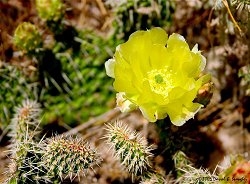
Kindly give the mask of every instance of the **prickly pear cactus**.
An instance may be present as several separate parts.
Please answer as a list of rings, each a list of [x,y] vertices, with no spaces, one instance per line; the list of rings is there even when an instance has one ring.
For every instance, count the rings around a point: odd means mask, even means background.
[[[24,22],[20,24],[19,25],[16,29],[14,35],[14,44],[20,49],[28,53],[33,52],[42,47],[42,38],[37,28],[32,24],[28,22]]]

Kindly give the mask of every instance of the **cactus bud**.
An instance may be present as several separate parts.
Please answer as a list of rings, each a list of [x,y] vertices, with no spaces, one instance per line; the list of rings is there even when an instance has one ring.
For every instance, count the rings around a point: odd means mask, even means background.
[[[39,16],[46,21],[52,21],[56,22],[62,19],[63,16],[65,11],[65,7],[61,0],[36,0],[36,6]]]
[[[213,95],[213,83],[211,82],[209,82],[205,84],[198,90],[198,92],[197,96],[194,101],[199,103],[205,106],[207,106],[209,103]]]
[[[39,48],[41,48],[42,44],[42,39],[40,34],[37,28],[32,24],[28,22],[22,22],[16,29],[14,35],[14,43],[18,48],[23,50],[26,52],[32,52]]]

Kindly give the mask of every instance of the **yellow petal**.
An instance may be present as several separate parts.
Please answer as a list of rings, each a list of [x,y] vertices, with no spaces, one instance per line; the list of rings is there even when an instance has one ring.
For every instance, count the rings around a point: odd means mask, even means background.
[[[169,116],[172,123],[177,126],[181,126],[187,121],[192,118],[194,118],[194,116],[200,109],[203,105],[196,103],[192,103],[192,105],[188,107],[186,106],[182,106],[181,103],[177,103],[175,104],[170,104],[167,109],[167,112]]]
[[[199,74],[201,70],[201,58],[199,54],[196,54],[192,52],[190,52],[190,60],[187,60],[183,62],[182,67],[183,72],[185,72],[188,76],[189,77],[197,77]]]
[[[172,101],[176,99],[178,99],[182,97],[187,91],[188,90],[183,89],[183,88],[178,86],[178,87],[173,88],[170,92],[168,98],[169,96],[169,100]]]
[[[185,40],[183,36],[179,35],[180,34],[173,33],[169,38],[167,44],[167,49],[169,53],[170,51],[170,57],[169,59],[171,60],[172,68],[175,71],[181,71],[184,73],[188,72],[189,74],[189,68],[183,67],[183,65],[186,61],[188,63],[187,65],[188,67],[190,63],[193,64],[192,61],[192,53],[190,50],[188,45]]]
[[[154,103],[160,105],[166,104],[168,101],[167,97],[166,100],[163,95],[152,92],[152,90],[150,86],[148,81],[144,81],[142,87],[142,91],[140,95],[138,97],[137,102],[139,105],[151,103],[153,102]]]
[[[189,51],[189,47],[187,43],[186,42],[184,37],[176,33],[174,33],[171,35],[170,36],[167,42],[167,48],[172,50],[175,49],[181,50],[184,49],[188,49]]]
[[[140,70],[144,75],[146,70],[147,72],[150,68],[150,66],[154,65],[159,63],[158,61],[152,61],[152,57],[151,56],[152,52],[156,53],[156,49],[157,51],[160,47],[160,52],[166,56],[166,50],[165,46],[167,42],[168,37],[166,31],[160,28],[153,28],[153,29],[146,31],[138,31],[132,34],[127,42],[117,47],[116,51],[120,53],[120,54],[129,64],[133,65],[133,68],[139,72],[138,75],[141,75]],[[156,57],[161,57],[160,64],[161,63],[165,63],[161,60],[168,57],[163,57],[163,55],[159,55],[159,51]]]
[[[134,93],[138,92],[137,91],[133,84],[132,80],[125,77],[124,76],[126,75],[118,75],[115,79],[114,83],[113,84],[115,90],[119,92]]]
[[[114,73],[115,79],[114,84],[113,84],[116,91],[121,92],[134,93],[136,92],[136,88],[134,88],[134,84],[132,81],[133,75],[131,67],[131,65],[129,65],[119,52],[116,52],[115,55]]]
[[[155,107],[149,104],[146,105],[140,106],[139,107],[139,108],[145,118],[150,122],[155,122],[157,120],[155,116],[156,109],[155,108]]]
[[[160,44],[165,46],[167,42],[168,38],[168,36],[165,30],[161,28],[157,27],[153,28],[152,29],[147,31],[148,34],[151,40],[151,44]]]
[[[193,53],[198,54],[201,59],[200,67],[200,71],[203,71],[205,67],[206,63],[206,58],[200,53],[202,52],[198,50],[198,44],[195,44],[195,45],[192,50]]]
[[[168,36],[165,30],[159,27],[156,27],[146,31],[137,31],[130,35],[128,42],[136,40],[139,42],[143,40],[144,41],[148,42],[148,44],[160,44],[165,46],[167,42],[168,38]]]
[[[166,67],[170,67],[171,65],[171,63],[169,59],[170,58],[169,53],[166,48],[165,46],[161,45],[156,45],[156,44],[150,48],[150,51],[148,51],[149,56],[148,57],[148,62],[147,64],[149,68],[150,66],[150,70],[155,69],[161,69]]]

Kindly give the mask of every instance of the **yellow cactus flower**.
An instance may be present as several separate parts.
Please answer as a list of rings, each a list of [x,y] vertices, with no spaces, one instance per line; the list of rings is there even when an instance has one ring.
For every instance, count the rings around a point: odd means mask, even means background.
[[[127,42],[118,46],[114,55],[114,58],[107,61],[105,65],[107,75],[115,79],[114,84],[114,89],[122,94],[123,100],[126,104],[118,103],[124,110],[124,104],[127,112],[129,107],[137,106],[143,114],[150,122],[154,122],[159,119],[163,119],[168,116],[169,116],[172,123],[178,126],[182,125],[188,120],[194,116],[203,105],[198,103],[194,103],[193,101],[196,97],[198,91],[203,84],[209,80],[210,76],[206,75],[199,78],[201,72],[204,68],[206,63],[205,57],[201,55],[196,44],[191,51],[183,36],[173,33],[169,38],[166,32],[160,28],[154,28],[146,31],[138,31],[132,34]]]

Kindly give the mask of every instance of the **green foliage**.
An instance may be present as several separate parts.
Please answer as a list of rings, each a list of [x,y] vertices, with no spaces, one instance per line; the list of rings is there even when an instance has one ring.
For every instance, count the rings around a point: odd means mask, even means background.
[[[32,24],[28,22],[24,22],[20,24],[19,25],[16,29],[14,35],[14,44],[20,49],[28,53],[33,52],[35,52],[38,48],[42,47],[42,38],[37,28]]]
[[[138,30],[144,30],[149,29],[152,27],[170,27],[172,20],[172,15],[174,11],[175,7],[175,2],[171,0],[133,0],[125,0],[117,2],[111,0],[106,3],[111,6],[114,11],[115,15],[115,19],[114,24],[115,34],[120,38],[128,39],[129,35]]]
[[[101,114],[111,108],[115,96],[112,87],[112,80],[106,76],[104,65],[105,60],[113,53],[114,44],[112,40],[106,40],[88,31],[83,31],[79,34],[81,38],[76,38],[81,44],[81,53],[75,52],[71,53],[71,49],[60,53],[56,54],[62,65],[62,76],[65,82],[60,88],[61,93],[52,97],[51,99],[51,95],[45,88],[43,97],[42,97],[45,108],[44,122],[50,122],[58,118],[61,118],[63,122],[73,125],[86,120],[90,117],[93,117]],[[53,51],[57,53],[57,50]]]
[[[74,34],[80,37],[70,37],[69,44],[67,39],[62,42],[57,42],[52,52],[51,50],[45,49],[40,50],[39,54],[33,54],[38,61],[38,71],[37,75],[39,79],[41,91],[36,94],[40,96],[38,101],[46,107],[43,122],[48,123],[54,121],[59,118],[65,123],[73,125],[86,120],[92,116],[96,116],[106,111],[111,107],[114,96],[112,88],[112,80],[107,77],[105,73],[104,64],[105,60],[111,56],[115,47],[116,43],[113,39],[107,40],[94,34],[89,31],[84,31]],[[68,46],[72,46],[72,48],[67,48]],[[66,27],[64,29],[72,29]],[[58,36],[56,32],[54,36]],[[74,46],[79,45],[79,48]],[[71,42],[75,39],[74,43]]]
[[[14,107],[21,103],[23,100],[28,98],[31,99],[35,99],[36,95],[37,84],[30,81],[26,75],[20,70],[16,67],[2,62],[0,60],[0,129],[4,129],[9,123],[14,112]]]
[[[61,122],[74,125],[86,120],[93,116],[97,116],[106,111],[112,106],[114,97],[112,86],[112,80],[107,77],[105,73],[104,64],[105,60],[111,56],[118,41],[114,40],[112,36],[108,39],[105,39],[89,31],[78,31],[72,26],[66,25],[63,20],[63,16],[65,8],[64,4],[59,0],[36,0],[36,7],[41,18],[46,21],[47,27],[53,32],[55,41],[54,49],[50,50],[45,48],[39,50],[39,53],[30,52],[30,56],[35,56],[38,61],[38,68],[37,77],[41,85],[37,94],[39,97],[39,101],[45,108],[45,114],[43,120],[44,124],[58,120]]]

